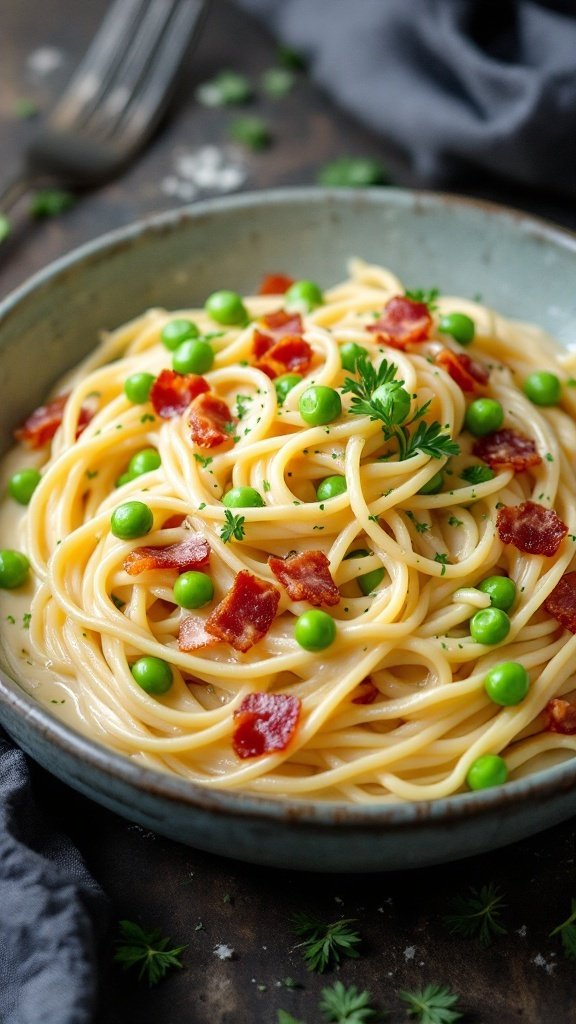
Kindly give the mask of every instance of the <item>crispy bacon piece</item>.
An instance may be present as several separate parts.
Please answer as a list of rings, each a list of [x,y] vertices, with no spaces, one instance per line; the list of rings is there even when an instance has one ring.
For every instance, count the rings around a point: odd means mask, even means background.
[[[360,682],[353,692],[357,695],[351,698],[352,703],[360,705],[365,705],[372,704],[375,700],[379,693],[378,689],[373,682],[370,676],[367,676],[364,680]]]
[[[273,585],[261,580],[246,570],[242,570],[236,576],[232,587],[212,612],[205,623],[205,628],[209,634],[227,642],[238,651],[246,652],[266,634],[275,618],[281,592]]]
[[[288,289],[294,283],[294,279],[286,275],[279,273],[265,275],[259,287],[257,294],[261,295],[278,294],[284,294]]]
[[[264,372],[272,379],[289,372],[304,373],[308,371],[313,354],[310,345],[302,338],[303,324],[300,314],[279,310],[262,317],[262,321],[266,329],[266,333],[256,329],[253,338],[253,353],[256,360],[255,366]]]
[[[568,529],[554,511],[531,501],[527,501],[517,506],[505,506],[498,511],[496,525],[501,541],[506,544],[512,544],[519,550],[527,553],[552,557],[557,551]]]
[[[272,379],[289,372],[294,373],[304,374],[309,370],[313,352],[311,346],[302,337],[295,335],[285,335],[265,351],[255,364],[256,367],[264,372]]]
[[[247,695],[242,701],[239,708],[234,712],[235,725],[232,741],[234,750],[239,757],[243,759],[260,756],[269,753],[286,750],[295,735],[301,714],[301,700],[293,695],[256,692]]]
[[[464,392],[474,392],[483,391],[489,379],[489,370],[484,364],[474,360],[465,353],[456,353],[447,348],[443,348],[436,358],[436,363],[446,371]]]
[[[543,606],[546,612],[558,621],[564,627],[576,635],[576,572],[572,571],[563,575],[558,583],[545,600]]]
[[[303,326],[300,314],[279,310],[262,318],[267,329],[266,333],[256,329],[253,338],[253,353],[256,360],[255,365],[272,379],[289,372],[306,374],[310,366],[313,354],[312,348],[301,336]]]
[[[266,334],[256,329],[254,332],[252,349],[254,357],[258,360],[273,347],[275,343],[273,338]]]
[[[44,447],[54,436],[62,421],[65,407],[69,397],[69,392],[56,397],[48,403],[39,407],[30,414],[21,427],[16,429],[14,433],[16,439],[26,444],[29,448],[36,449]],[[79,415],[76,437],[78,437],[92,417],[92,412],[82,405]]]
[[[268,564],[274,575],[285,588],[290,598],[295,601],[305,600],[316,606],[323,605],[333,606],[339,603],[341,595],[331,575],[328,557],[321,551],[315,549],[298,553],[292,553],[285,558],[269,556]]]
[[[201,648],[215,646],[221,642],[219,639],[206,631],[204,622],[199,616],[189,615],[180,622],[178,641],[179,650],[189,653]]]
[[[303,322],[300,314],[283,310],[278,310],[262,317],[262,322],[266,328],[266,332],[272,337],[274,341],[277,341],[285,335],[301,335],[303,331]]]
[[[208,565],[210,556],[210,546],[207,540],[199,534],[191,533],[186,539],[180,542],[165,546],[145,546],[136,548],[129,553],[124,562],[123,567],[130,575],[136,575],[154,569],[176,569],[180,573],[188,571],[201,569]]]
[[[170,369],[163,369],[154,382],[150,392],[150,400],[157,415],[166,419],[173,418],[184,413],[192,401],[201,393],[209,391],[209,385],[203,377],[193,374],[180,374]]]
[[[409,344],[422,341],[429,337],[433,321],[428,307],[425,303],[417,302],[405,296],[398,296],[391,299],[385,306],[382,316],[374,323],[368,326],[368,331],[378,334],[386,344],[394,348],[402,350],[406,349]]]
[[[495,469],[511,469],[517,474],[527,469],[540,464],[542,460],[536,449],[535,441],[510,428],[504,428],[477,440],[473,447],[473,454],[477,456]]]
[[[545,710],[547,718],[547,730],[566,735],[576,735],[576,705],[564,699],[558,698],[553,698],[548,703]]]
[[[229,431],[235,421],[227,403],[211,392],[199,394],[192,402],[189,409],[188,425],[191,429],[191,438],[199,447],[207,449],[217,446],[230,439],[231,435]]]

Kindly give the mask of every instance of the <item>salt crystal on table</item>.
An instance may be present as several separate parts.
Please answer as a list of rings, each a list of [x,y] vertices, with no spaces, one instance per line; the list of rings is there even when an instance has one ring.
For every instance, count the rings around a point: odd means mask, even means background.
[[[538,953],[532,960],[535,965],[543,967],[546,971],[547,974],[552,974],[555,969],[557,965],[551,962],[547,962],[542,954]]]
[[[217,187],[223,190],[231,190],[239,187],[246,180],[246,174],[240,167],[230,166],[221,170],[217,184]]]
[[[233,958],[234,953],[234,949],[228,945],[222,943],[216,945],[213,951],[215,956],[222,960],[229,960]]]

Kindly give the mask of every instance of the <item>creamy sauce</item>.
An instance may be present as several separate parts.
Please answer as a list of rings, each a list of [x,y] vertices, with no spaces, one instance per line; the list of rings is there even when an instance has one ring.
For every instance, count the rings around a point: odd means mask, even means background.
[[[50,709],[53,714],[65,723],[91,735],[93,731],[82,715],[77,697],[78,681],[64,681],[52,671],[49,662],[41,663],[31,649],[29,638],[30,610],[35,587],[32,575],[25,586],[12,590],[0,589],[0,651],[2,667],[24,690]],[[8,496],[0,504],[0,548],[7,549],[25,550],[24,521],[27,509]],[[13,473],[20,469],[31,467],[39,468],[43,460],[43,452],[37,453],[19,447],[10,451],[0,462],[0,491],[5,494],[9,480]]]

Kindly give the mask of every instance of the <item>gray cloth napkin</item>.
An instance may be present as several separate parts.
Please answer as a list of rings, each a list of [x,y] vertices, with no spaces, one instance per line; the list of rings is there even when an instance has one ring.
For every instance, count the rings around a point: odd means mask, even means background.
[[[26,757],[0,731],[0,1024],[89,1024],[94,1018],[97,982],[97,947],[107,928],[109,916],[108,900],[91,876],[71,841],[56,831],[36,804]]]
[[[311,75],[341,107],[382,136],[407,165],[409,182],[434,187],[461,185],[469,178],[488,172],[511,181],[570,194],[576,193],[576,5],[573,0],[237,0],[240,6],[263,19],[272,34],[307,57]]]

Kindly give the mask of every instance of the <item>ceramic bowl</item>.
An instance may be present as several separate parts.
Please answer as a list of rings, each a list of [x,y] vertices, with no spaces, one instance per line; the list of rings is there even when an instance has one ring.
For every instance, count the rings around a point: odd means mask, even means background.
[[[539,323],[566,345],[576,345],[576,236],[513,211],[450,196],[385,189],[362,191],[293,189],[242,195],[200,203],[118,231],[77,250],[39,274],[0,306],[0,377],[3,391],[0,412],[0,443],[4,451],[11,443],[12,430],[44,397],[53,383],[95,344],[100,329],[115,327],[153,304],[173,308],[202,303],[208,293],[222,286],[249,293],[265,272],[281,270],[327,285],[345,277],[347,259],[353,255],[391,267],[408,286],[434,285],[447,292],[480,299],[507,315]],[[141,767],[60,723],[3,670],[0,679],[0,721],[23,749],[53,774],[124,817],[192,846],[265,865],[326,871],[370,871],[421,866],[464,857],[501,846],[558,823],[576,812],[576,759],[496,789],[458,795],[435,802],[364,808],[343,803],[277,802],[232,792],[216,792]]]

